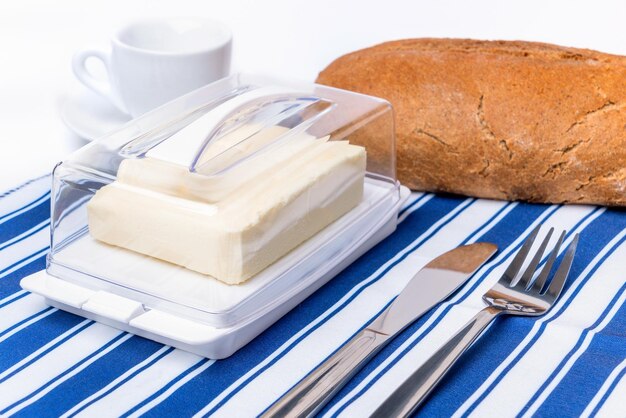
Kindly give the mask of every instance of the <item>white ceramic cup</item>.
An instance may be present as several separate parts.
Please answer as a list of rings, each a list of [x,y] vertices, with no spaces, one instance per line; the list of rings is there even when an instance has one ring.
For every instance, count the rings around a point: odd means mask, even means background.
[[[232,38],[230,30],[223,24],[213,20],[198,18],[173,18],[140,21],[124,27],[115,33],[111,40],[111,49],[110,53],[92,49],[81,51],[74,55],[72,64],[75,75],[84,85],[109,100],[122,111],[133,116],[138,116],[164,103],[202,86],[228,75],[230,69]],[[93,76],[86,67],[86,61],[92,57],[101,60],[107,70],[108,80],[99,79]]]

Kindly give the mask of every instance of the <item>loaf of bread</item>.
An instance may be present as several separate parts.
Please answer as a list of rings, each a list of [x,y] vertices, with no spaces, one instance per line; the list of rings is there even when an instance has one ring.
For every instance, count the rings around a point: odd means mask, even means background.
[[[331,63],[318,77],[319,83],[381,97],[390,101],[395,109],[397,140],[397,173],[400,181],[414,190],[445,192],[488,198],[557,203],[586,203],[606,205],[626,205],[626,58],[593,51],[529,42],[460,40],[456,39],[415,39],[390,42],[348,54]]]

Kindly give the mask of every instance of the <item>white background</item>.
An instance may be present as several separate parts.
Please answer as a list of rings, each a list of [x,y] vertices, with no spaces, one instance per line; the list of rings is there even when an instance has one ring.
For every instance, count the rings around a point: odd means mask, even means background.
[[[395,0],[363,1],[317,0],[313,1],[247,0],[212,1],[168,0],[126,0],[70,1],[6,0],[0,2],[0,191],[48,171],[70,151],[84,143],[65,128],[59,117],[59,104],[66,92],[78,87],[69,67],[73,51],[88,46],[107,47],[109,35],[120,25],[137,18],[167,16],[205,16],[221,20],[232,28],[234,35],[233,70],[278,75],[310,80],[334,58],[344,53],[384,41],[412,37],[467,37],[483,39],[517,39],[543,41],[569,46],[585,47],[626,55],[626,1],[570,1],[564,0],[480,1],[399,1]]]

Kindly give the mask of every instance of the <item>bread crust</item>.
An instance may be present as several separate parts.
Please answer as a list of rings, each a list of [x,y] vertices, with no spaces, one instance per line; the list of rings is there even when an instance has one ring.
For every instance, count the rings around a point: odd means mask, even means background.
[[[317,82],[384,98],[393,104],[396,116],[397,150],[397,173],[400,181],[414,190],[455,193],[486,198],[554,203],[579,203],[626,206],[626,58],[594,51],[521,41],[484,41],[461,39],[411,39],[389,42],[341,56],[320,73]]]

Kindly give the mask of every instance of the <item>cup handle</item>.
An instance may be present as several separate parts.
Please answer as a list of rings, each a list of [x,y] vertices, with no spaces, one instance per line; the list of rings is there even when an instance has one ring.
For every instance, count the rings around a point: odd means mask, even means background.
[[[110,56],[105,52],[94,49],[87,49],[75,53],[72,59],[72,68],[75,75],[84,85],[96,93],[108,100],[119,109],[125,113],[128,113],[119,100],[114,94],[111,87],[110,76]],[[108,79],[107,81],[97,79],[90,73],[85,64],[89,58],[97,58],[102,62],[106,70]]]

